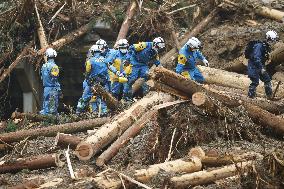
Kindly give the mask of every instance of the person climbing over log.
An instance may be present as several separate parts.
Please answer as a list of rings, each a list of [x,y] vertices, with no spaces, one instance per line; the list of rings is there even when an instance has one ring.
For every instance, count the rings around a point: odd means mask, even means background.
[[[117,53],[116,53],[114,58],[113,65],[116,69],[117,73],[110,72],[111,86],[111,91],[114,97],[119,100],[123,97],[126,101],[126,95],[127,91],[125,91],[126,87],[125,86],[127,81],[128,81],[127,77],[128,77],[131,71],[131,66],[129,63],[128,58],[129,60],[129,55],[128,51],[129,45],[128,41],[125,39],[120,39],[117,43],[118,49]]]
[[[158,37],[153,40],[153,42],[139,42],[141,43],[131,45],[129,49],[130,57],[130,63],[132,67],[132,71],[130,75],[129,74],[128,82],[126,86],[127,96],[128,99],[131,99],[133,95],[132,92],[132,86],[134,83],[138,78],[142,78],[146,80],[148,80],[148,75],[150,64],[153,62],[156,66],[160,66],[159,55],[165,48],[165,42],[163,38],[162,37]],[[148,86],[144,83],[142,87],[143,93],[144,96],[148,91]]]
[[[251,82],[248,92],[248,97],[253,98],[257,97],[256,96],[256,89],[259,84],[259,80],[263,81],[264,82],[265,90],[266,95],[268,99],[272,98],[272,90],[271,79],[265,68],[265,63],[269,58],[269,53],[271,52],[271,48],[270,45],[275,42],[278,38],[278,36],[276,32],[271,30],[266,33],[266,40],[264,41],[257,40],[249,42],[245,50],[245,58],[248,59],[248,77],[250,78]]]
[[[202,54],[200,50],[199,50],[201,46],[201,42],[195,37],[191,37],[184,46],[180,49],[178,57],[178,60],[176,68],[176,73],[180,74],[187,78],[191,78],[193,80],[202,84],[205,80],[203,76],[196,66],[196,61],[197,59],[201,60],[204,64],[205,66],[209,66],[209,64],[207,60]]]
[[[41,69],[41,78],[43,82],[44,91],[43,98],[43,104],[42,109],[39,114],[46,115],[50,114],[54,115],[58,115],[58,100],[60,95],[62,94],[61,91],[60,85],[58,81],[59,73],[59,68],[56,64],[54,59],[56,58],[57,54],[57,53],[54,49],[50,48],[48,48],[45,53],[45,55],[47,58],[47,62],[43,64],[42,68]]]
[[[106,104],[99,96],[95,96],[93,92],[92,88],[94,84],[99,84],[104,87],[105,91],[109,91],[109,77],[107,64],[103,63],[105,62],[105,58],[102,56],[103,52],[101,46],[95,44],[93,52],[93,57],[90,58],[86,63],[86,75],[87,87],[86,85],[82,96],[79,100],[77,107],[76,113],[82,113],[88,106],[89,102],[93,103],[91,110],[93,112],[98,110],[100,105],[102,114],[106,114],[107,112],[107,108]],[[94,97],[94,103],[90,100]]]

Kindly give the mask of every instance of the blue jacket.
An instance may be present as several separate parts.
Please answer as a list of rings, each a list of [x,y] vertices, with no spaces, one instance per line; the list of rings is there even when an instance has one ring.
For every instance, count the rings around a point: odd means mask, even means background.
[[[86,78],[88,85],[92,85],[95,82],[103,84],[107,83],[109,81],[108,68],[107,64],[105,62],[105,58],[102,56],[98,55],[91,58],[86,62]]]
[[[158,53],[151,47],[153,47],[153,43],[151,42],[139,42],[141,43],[131,45],[129,49],[130,59],[131,64],[134,66],[139,65],[147,65],[151,62],[149,61],[154,61],[154,64],[158,66],[160,63]]]
[[[268,43],[259,41],[250,41],[245,50],[245,56],[248,60],[249,58],[249,64],[248,66],[254,69],[261,69],[264,67],[265,63],[269,57],[269,53],[271,50],[271,49]]]
[[[196,60],[198,59],[202,61],[206,59],[205,58],[199,50],[193,51],[189,50],[187,45],[184,45],[180,50],[179,52],[177,65],[176,68],[176,72],[180,74],[181,73],[184,71],[187,71],[195,69],[196,65]]]
[[[41,77],[43,81],[43,87],[56,87],[60,88],[60,85],[58,81],[59,73],[59,69],[57,65],[55,63],[54,59],[50,59],[44,64],[43,65],[41,69]]]

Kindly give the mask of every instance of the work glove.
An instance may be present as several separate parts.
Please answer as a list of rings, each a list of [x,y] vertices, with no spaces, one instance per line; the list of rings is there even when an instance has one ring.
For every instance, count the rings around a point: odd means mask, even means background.
[[[203,62],[206,67],[209,67],[209,62],[205,59],[204,58]]]
[[[124,60],[123,63],[124,66],[126,67],[130,65],[130,62],[128,60]]]

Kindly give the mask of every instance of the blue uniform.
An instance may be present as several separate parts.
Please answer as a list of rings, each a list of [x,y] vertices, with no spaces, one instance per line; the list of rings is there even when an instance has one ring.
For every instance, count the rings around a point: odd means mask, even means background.
[[[152,61],[156,66],[160,65],[159,57],[157,52],[153,49],[153,42],[139,42],[141,43],[131,45],[129,49],[129,53],[130,57],[129,59],[132,66],[132,71],[128,78],[128,82],[125,90],[128,91],[128,97],[132,96],[132,86],[137,79],[139,78],[143,78],[146,80],[148,79],[149,65]],[[144,95],[147,91],[147,86],[145,83],[142,87]]]
[[[180,74],[187,78],[189,78],[190,76],[191,79],[200,83],[202,83],[206,80],[204,78],[197,67],[196,66],[196,60],[198,59],[204,62],[205,58],[199,50],[191,51],[186,44],[180,49],[178,57],[178,62],[176,68],[176,73]]]
[[[107,108],[106,104],[99,96],[95,96],[92,91],[92,87],[94,83],[97,83],[103,86],[105,90],[109,91],[109,81],[108,68],[106,64],[105,63],[105,58],[101,56],[95,56],[86,62],[86,82],[87,84],[84,90],[82,97],[80,98],[78,103],[76,112],[79,113],[85,110],[88,106],[89,102],[94,103],[91,105],[92,111],[97,111],[100,105],[101,105],[101,110],[103,114],[107,113]]]
[[[127,60],[129,61],[129,54],[127,53],[124,54],[122,53],[118,50],[115,55],[114,58],[113,64],[112,64],[116,70],[120,72],[123,76],[124,77],[128,77],[132,70],[130,65],[126,67],[126,66],[123,65],[123,62]],[[110,72],[111,86],[111,91],[115,98],[119,99],[123,96],[126,96],[122,94],[126,94],[129,92],[125,90],[128,88],[126,87],[127,83],[125,83],[119,82],[119,79],[117,75],[114,74],[116,73]]]
[[[268,97],[272,96],[272,92],[271,79],[267,72],[266,71],[262,72],[262,71],[265,67],[265,63],[269,56],[269,52],[271,51],[270,46],[266,42],[256,41],[251,41],[247,46],[247,47],[245,51],[245,56],[248,60],[248,77],[250,78],[251,82],[250,86],[249,87],[248,96],[252,98],[256,96],[256,89],[259,84],[259,80],[263,81],[264,83],[265,88],[265,92]]]
[[[40,114],[47,115],[47,114],[51,114],[55,115],[59,112],[57,111],[58,107],[58,101],[59,95],[61,91],[59,82],[58,81],[59,73],[59,69],[57,65],[55,63],[54,59],[50,59],[42,66],[41,71],[41,75],[43,82],[44,91],[43,104],[42,111],[41,109]]]

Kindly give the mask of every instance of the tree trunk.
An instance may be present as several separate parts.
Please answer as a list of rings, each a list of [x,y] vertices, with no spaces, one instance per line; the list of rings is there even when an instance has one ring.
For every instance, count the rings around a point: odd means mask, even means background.
[[[145,79],[143,78],[138,78],[134,83],[132,86],[132,94],[135,94],[142,86],[145,82]]]
[[[275,46],[275,50],[271,52],[270,56],[270,60],[271,60],[267,66],[268,69],[273,70],[275,69],[275,67],[283,63],[284,63],[284,44],[283,43],[279,44],[276,48]]]
[[[229,66],[227,66],[224,70],[231,72],[242,73],[244,73],[245,70],[247,70],[247,62],[248,62],[244,55],[243,55],[238,58],[230,62],[229,61]]]
[[[184,173],[182,172],[190,173],[201,170],[202,166],[201,162],[199,158],[193,157],[193,158],[186,160],[180,159],[163,163],[151,165],[147,168],[146,169],[136,170],[134,174],[134,178],[139,181],[145,183],[145,182],[149,182],[152,178],[158,175],[160,171],[168,173]]]
[[[36,3],[34,4],[36,15],[37,15],[38,23],[38,28],[37,30],[38,36],[40,43],[40,47],[42,48],[46,48],[48,45],[47,39],[45,33],[41,20],[39,15],[38,10]]]
[[[74,150],[78,144],[82,141],[82,139],[78,137],[70,135],[71,134],[58,133],[55,139],[55,146],[58,146],[64,148],[68,148],[68,146],[72,149]]]
[[[29,113],[13,112],[11,116],[11,119],[27,119],[33,122],[39,122],[49,120],[53,121],[57,120],[57,117],[55,116],[41,115],[39,114]]]
[[[119,104],[118,100],[113,97],[110,93],[103,89],[103,87],[99,84],[95,84],[92,89],[95,95],[96,93],[97,95],[102,97],[102,98],[106,103],[108,108],[112,109],[110,110],[115,110],[117,109]]]
[[[150,88],[150,90],[154,90],[164,92],[164,93],[168,93],[175,96],[180,97],[182,99],[189,99],[189,97],[184,93],[169,86],[160,82],[152,80],[149,80],[146,82],[147,84]]]
[[[155,93],[151,93],[146,96],[134,104],[127,110],[119,114],[114,118],[112,123],[106,124],[98,129],[95,134],[92,135],[78,145],[76,149],[76,153],[77,157],[81,160],[89,160],[104,147],[110,143],[116,138],[123,132],[127,129],[138,119],[150,108],[156,103],[163,102],[167,102],[172,100],[172,97],[166,94],[160,93],[161,94]]]
[[[274,80],[281,81],[283,84],[284,82],[284,72],[277,72],[273,75],[272,79]]]
[[[13,132],[8,133],[0,134],[0,139],[4,142],[9,143],[13,142],[17,142],[29,137],[29,139],[33,139],[39,136],[52,137],[56,136],[58,132],[67,133],[65,134],[72,133],[73,133],[85,131],[89,129],[94,129],[92,128],[100,126],[102,125],[110,120],[109,118],[97,118],[95,119],[87,120],[76,122],[52,126],[36,129],[24,130]]]
[[[135,0],[131,0],[130,3],[130,4],[126,13],[125,19],[124,20],[122,24],[116,41],[120,40],[121,39],[125,39],[127,35],[129,28],[131,24],[131,22],[137,8],[137,4]]]
[[[15,61],[12,63],[10,65],[4,72],[0,77],[0,83],[8,76],[9,76],[13,69],[20,63],[21,63],[21,61],[29,52],[30,47],[31,49],[32,43],[33,42],[30,42],[17,57]]]
[[[52,43],[47,47],[43,48],[40,49],[37,53],[39,56],[44,54],[47,48],[49,47],[54,49],[58,49],[67,44],[71,42],[80,37],[92,29],[93,23],[95,20],[96,19],[92,19],[89,23],[70,33],[64,36],[60,39]]]
[[[190,37],[193,37],[202,32],[206,26],[210,23],[217,14],[218,13],[218,9],[214,9],[211,13],[194,28],[193,29],[188,31],[180,41],[180,45],[182,46],[187,42]],[[176,50],[176,48],[173,48],[164,55],[160,60],[162,65],[168,68],[172,68],[174,65],[174,63],[173,63],[178,54]]]
[[[134,137],[146,126],[146,124],[156,117],[159,111],[159,110],[171,107],[178,104],[183,103],[188,101],[173,101],[175,102],[170,102],[159,105],[154,106],[150,111],[148,111],[138,120],[121,135],[112,145],[97,158],[96,163],[97,166],[102,166],[118,153],[119,149],[123,147]]]
[[[49,168],[52,167],[60,167],[64,165],[64,162],[62,162],[57,154],[50,154],[46,155],[42,155],[25,159],[21,159],[17,160],[14,162],[4,162],[4,163],[0,165],[0,174],[9,173],[15,173],[20,171],[24,169],[32,170]]]
[[[198,66],[201,72],[205,79],[205,82],[209,84],[214,84],[232,88],[236,88],[241,89],[247,91],[251,82],[249,78],[247,76],[240,74],[229,72],[223,70],[211,68],[203,66]],[[284,96],[284,85],[282,84],[279,88],[278,92],[276,96],[276,97],[283,98]],[[264,86],[265,85],[261,82],[257,89],[257,92],[264,95],[265,93]],[[277,85],[277,81],[272,81],[273,91]]]
[[[223,167],[218,169],[212,170],[211,171],[207,170],[197,172],[188,174],[185,174],[181,176],[173,177],[170,180],[170,188],[186,188],[190,186],[192,187],[193,186],[207,184],[211,183],[217,180],[229,177],[236,175],[241,171],[245,171],[253,165],[253,163],[251,162],[243,162],[239,163]]]
[[[39,186],[45,182],[45,180],[44,179],[39,177],[40,178],[30,179],[32,180],[27,180],[23,181],[23,183],[10,187],[6,188],[9,189],[29,189],[41,187]]]
[[[262,16],[276,20],[280,22],[284,22],[284,12],[274,9],[269,8],[267,7],[261,6],[257,8],[256,8],[255,12],[260,15]]]

